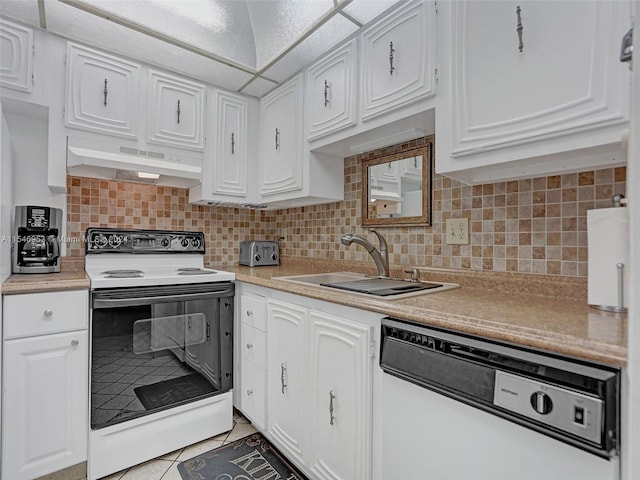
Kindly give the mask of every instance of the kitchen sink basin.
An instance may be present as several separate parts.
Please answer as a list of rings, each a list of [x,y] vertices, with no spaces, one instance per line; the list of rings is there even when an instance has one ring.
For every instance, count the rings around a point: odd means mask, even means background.
[[[282,280],[296,283],[316,286],[323,289],[330,290],[336,289],[362,295],[379,297],[389,299],[396,299],[457,288],[458,284],[434,282],[415,282],[405,279],[375,277],[349,272],[333,272],[329,273],[274,277],[275,280]]]

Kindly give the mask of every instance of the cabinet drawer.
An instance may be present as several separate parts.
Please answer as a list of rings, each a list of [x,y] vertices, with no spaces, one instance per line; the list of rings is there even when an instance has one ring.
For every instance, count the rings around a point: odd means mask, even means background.
[[[241,357],[243,362],[247,361],[251,362],[258,367],[264,369],[266,365],[266,332],[257,329],[245,323],[241,323]]]
[[[241,295],[241,317],[242,322],[246,323],[264,332],[266,331],[267,317],[267,311],[265,299],[263,298],[251,295]]]
[[[88,328],[88,291],[78,291],[51,292],[28,294],[9,295],[3,297],[3,307],[4,339],[33,336]]]
[[[243,363],[241,377],[241,407],[244,414],[259,428],[264,429],[266,424],[266,372],[249,363]]]

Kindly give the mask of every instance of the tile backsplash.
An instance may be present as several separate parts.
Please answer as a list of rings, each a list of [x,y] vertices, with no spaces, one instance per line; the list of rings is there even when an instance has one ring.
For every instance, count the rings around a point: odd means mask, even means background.
[[[387,227],[380,229],[389,243],[390,265],[518,272],[587,277],[587,249],[586,210],[610,206],[613,193],[625,193],[626,168],[617,168],[472,186],[438,175],[433,175],[432,227]],[[361,204],[361,182],[360,155],[345,159],[345,201],[328,204],[271,211],[192,205],[188,203],[188,190],[184,189],[74,177],[68,176],[68,214],[67,235],[71,240],[81,238],[88,226],[185,230],[202,230],[207,238],[206,262],[216,264],[237,262],[239,241],[252,238],[274,240],[284,237],[281,243],[281,255],[364,262],[372,262],[365,250],[354,245],[347,247],[340,244],[340,236],[349,232],[374,237],[360,226]],[[470,241],[469,245],[446,245],[444,224],[447,218],[469,217]],[[84,255],[84,244],[70,240],[66,255],[79,256]]]

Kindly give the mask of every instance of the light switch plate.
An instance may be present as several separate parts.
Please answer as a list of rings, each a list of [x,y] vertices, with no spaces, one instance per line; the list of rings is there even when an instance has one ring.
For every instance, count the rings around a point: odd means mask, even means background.
[[[469,244],[469,239],[468,218],[464,217],[466,218],[448,219],[446,221],[446,244]]]

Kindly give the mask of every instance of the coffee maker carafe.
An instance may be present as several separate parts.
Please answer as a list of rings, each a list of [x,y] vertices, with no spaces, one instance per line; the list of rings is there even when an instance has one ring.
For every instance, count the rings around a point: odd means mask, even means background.
[[[60,271],[60,236],[62,224],[62,210],[56,208],[36,206],[17,206],[15,210],[14,230],[15,236],[13,243],[13,273],[51,273]]]

